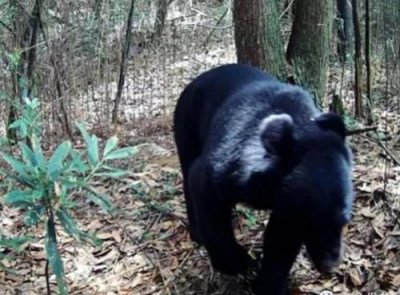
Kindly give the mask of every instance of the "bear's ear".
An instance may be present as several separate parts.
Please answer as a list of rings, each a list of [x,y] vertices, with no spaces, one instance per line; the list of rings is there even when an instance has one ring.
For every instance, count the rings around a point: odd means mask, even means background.
[[[328,130],[332,131],[336,133],[342,138],[344,139],[346,136],[346,128],[344,123],[341,117],[338,115],[334,113],[325,113],[321,114],[317,117],[315,119],[316,124],[322,129],[324,130]]]
[[[266,150],[267,154],[272,154],[280,156],[289,156],[285,154],[289,153],[293,147],[293,120],[291,116],[287,114],[275,114],[267,117],[263,119],[259,126],[259,130],[261,138],[263,145]]]

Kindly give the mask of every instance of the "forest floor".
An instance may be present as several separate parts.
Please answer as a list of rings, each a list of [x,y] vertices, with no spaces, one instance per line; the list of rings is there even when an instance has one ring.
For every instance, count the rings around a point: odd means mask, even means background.
[[[129,145],[145,142],[149,144],[137,157],[120,164],[132,171],[133,175],[120,182],[97,183],[97,187],[111,193],[117,214],[111,216],[101,212],[99,208],[90,203],[82,201],[81,208],[73,214],[81,223],[82,229],[95,233],[104,243],[99,247],[79,244],[60,229],[58,238],[71,294],[196,294],[225,294],[240,295],[251,294],[247,278],[226,276],[214,271],[205,250],[191,241],[187,231],[187,220],[182,188],[182,180],[171,131],[171,111],[164,116],[145,119],[140,126],[122,125],[118,131],[122,144]],[[350,143],[354,153],[354,171],[355,201],[352,220],[345,232],[345,252],[344,261],[332,275],[324,276],[317,273],[303,250],[292,270],[291,283],[293,294],[319,294],[325,290],[338,294],[400,294],[400,167],[394,158],[400,159],[400,115],[397,96],[397,103],[393,98],[384,106],[383,99],[374,107],[379,137],[374,133],[364,133],[350,137]],[[34,243],[29,243],[12,261],[2,261],[13,273],[0,271],[0,294],[46,294],[44,238]],[[261,255],[263,229],[269,216],[265,213],[239,206],[236,211],[234,223],[236,236],[253,256]],[[197,71],[211,67],[217,63],[232,62],[234,57],[234,48],[230,37],[226,35],[222,42],[211,44],[211,58],[200,50],[191,55],[202,62]],[[25,233],[20,212],[3,206],[0,212],[1,227],[6,234]],[[374,82],[374,92],[385,98],[384,67],[378,69]],[[353,97],[352,71],[348,71],[345,77],[342,93],[350,103]],[[329,90],[338,90],[340,79],[340,69],[332,66],[329,85]],[[39,226],[26,232],[43,238],[44,227]],[[186,84],[187,78],[172,84],[174,94]],[[190,71],[194,58],[180,65],[181,69]],[[389,97],[393,97],[395,92],[389,92]],[[51,277],[53,289],[55,280]],[[132,138],[132,129],[136,136]]]

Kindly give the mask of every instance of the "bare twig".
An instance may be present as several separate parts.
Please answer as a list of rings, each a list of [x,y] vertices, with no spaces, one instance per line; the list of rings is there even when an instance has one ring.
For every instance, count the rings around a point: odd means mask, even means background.
[[[0,25],[7,29],[9,32],[15,36],[17,36],[15,32],[14,32],[12,28],[11,28],[6,24],[2,21],[0,19]]]
[[[379,138],[375,141],[378,144],[392,160],[396,165],[400,166],[400,160],[398,159],[397,158],[382,142]]]
[[[213,30],[211,30],[203,44],[203,47],[207,47],[206,46],[209,41],[209,40],[212,36],[214,32],[219,26],[219,25],[225,17],[227,14],[229,10],[229,8],[227,8],[218,20],[214,28],[211,29]]]
[[[283,19],[282,18],[287,12],[292,7],[295,0],[291,0],[291,1],[287,6],[284,11],[283,11],[279,17],[279,19]]]
[[[48,278],[50,278],[49,269],[49,260],[47,259],[46,258],[45,271],[46,285],[47,295],[51,295],[50,279]]]
[[[367,127],[359,129],[347,130],[346,133],[347,136],[350,136],[359,134],[372,131],[376,131],[377,129],[377,127],[373,126],[369,127]]]
[[[57,92],[59,104],[62,116],[58,114],[57,115],[60,122],[65,129],[66,132],[71,140],[74,141],[73,134],[68,114],[63,96],[63,92],[62,89],[60,76],[55,57],[54,52],[50,47],[50,43],[47,37],[40,13],[39,9],[38,19],[41,32],[44,40],[44,44],[45,44],[48,50],[50,57],[50,61],[52,66],[54,70],[54,76],[55,84]]]

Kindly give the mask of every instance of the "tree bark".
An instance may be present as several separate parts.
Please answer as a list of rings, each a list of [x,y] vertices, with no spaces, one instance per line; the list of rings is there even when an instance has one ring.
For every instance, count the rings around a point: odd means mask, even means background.
[[[103,0],[95,0],[94,11],[95,18],[98,23],[100,19],[101,18],[101,14],[103,5]]]
[[[352,52],[353,44],[353,35],[354,27],[353,29],[352,10],[350,0],[337,0],[337,11],[338,17],[340,21],[340,24],[338,28],[338,55],[341,61],[342,62],[346,61],[346,58],[349,53]]]
[[[122,92],[125,80],[126,69],[129,53],[131,42],[133,15],[135,0],[131,0],[130,10],[128,15],[127,26],[125,37],[125,44],[122,50],[122,57],[120,65],[120,71],[117,92],[115,98],[114,106],[112,114],[112,122],[113,124],[117,123],[118,117],[118,111],[121,99]]]
[[[50,47],[51,42],[48,42],[47,34],[46,33],[45,26],[42,21],[39,14],[39,20],[40,28],[42,35],[44,41],[48,50],[50,57],[50,62],[53,68],[54,72],[54,79],[57,96],[56,103],[58,100],[61,113],[61,115],[57,113],[56,115],[60,123],[71,140],[74,141],[73,134],[66,105],[65,104],[65,98],[63,97],[63,93],[61,80],[62,80],[60,72],[60,67],[57,63],[55,55],[55,50]]]
[[[371,83],[372,83],[371,78],[371,38],[370,15],[370,5],[369,0],[365,0],[364,5],[365,3],[365,55],[366,67],[367,89],[367,100],[368,104],[367,113],[367,122],[370,126],[373,122],[372,112],[373,106],[372,94]]]
[[[13,44],[16,52],[20,51],[20,57],[17,64],[14,64],[11,72],[13,87],[13,98],[15,102],[10,104],[9,114],[7,121],[7,138],[14,142],[17,138],[16,130],[8,128],[18,117],[18,113],[17,106],[24,103],[23,98],[31,96],[34,86],[34,69],[36,58],[37,37],[39,28],[41,3],[41,0],[36,0],[31,14],[28,14],[18,2],[14,0],[9,1],[10,6],[14,8],[16,12],[13,22]],[[30,144],[29,137],[28,140],[28,145]]]
[[[363,115],[362,100],[361,82],[362,72],[362,63],[361,40],[361,33],[358,12],[358,4],[357,0],[352,0],[354,32],[355,44],[355,53],[354,57],[355,69],[355,115],[359,117]]]
[[[259,67],[282,79],[287,77],[286,71],[283,44],[280,29],[278,10],[276,0],[234,0],[233,12],[235,35],[235,40],[238,62],[248,64]]]
[[[33,78],[34,68],[36,57],[37,38],[39,29],[40,19],[41,4],[41,0],[36,0],[34,6],[30,20],[31,31],[30,38],[28,55],[27,62],[26,78],[28,82],[27,95],[29,97],[31,96],[34,84]]]
[[[318,1],[310,0],[296,0],[295,17],[288,47],[287,54],[288,61],[292,64],[294,77],[295,82],[303,86],[313,93],[318,104],[321,104],[325,91],[331,42],[334,5],[334,2],[330,0],[322,0]]]
[[[167,16],[167,0],[157,0],[157,4],[156,9],[157,9],[156,14],[156,18],[154,28],[154,32],[152,35],[152,42],[155,46],[159,45],[162,34],[164,29],[166,16]]]

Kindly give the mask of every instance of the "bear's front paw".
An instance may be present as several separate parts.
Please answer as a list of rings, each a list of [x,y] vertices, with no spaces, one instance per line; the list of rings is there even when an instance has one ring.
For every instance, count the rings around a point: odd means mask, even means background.
[[[198,232],[197,230],[190,228],[189,229],[189,234],[191,241],[192,241],[200,245],[203,245],[203,242],[201,236]]]
[[[251,258],[243,248],[239,247],[233,251],[227,248],[226,251],[217,255],[212,256],[211,259],[213,267],[222,273],[231,275],[244,274],[251,268],[256,267],[256,263],[254,259]]]
[[[265,295],[269,294],[278,295],[290,295],[291,293],[286,284],[281,282],[272,280],[272,281],[267,278],[259,276],[257,279],[252,282],[252,290],[255,295]]]

